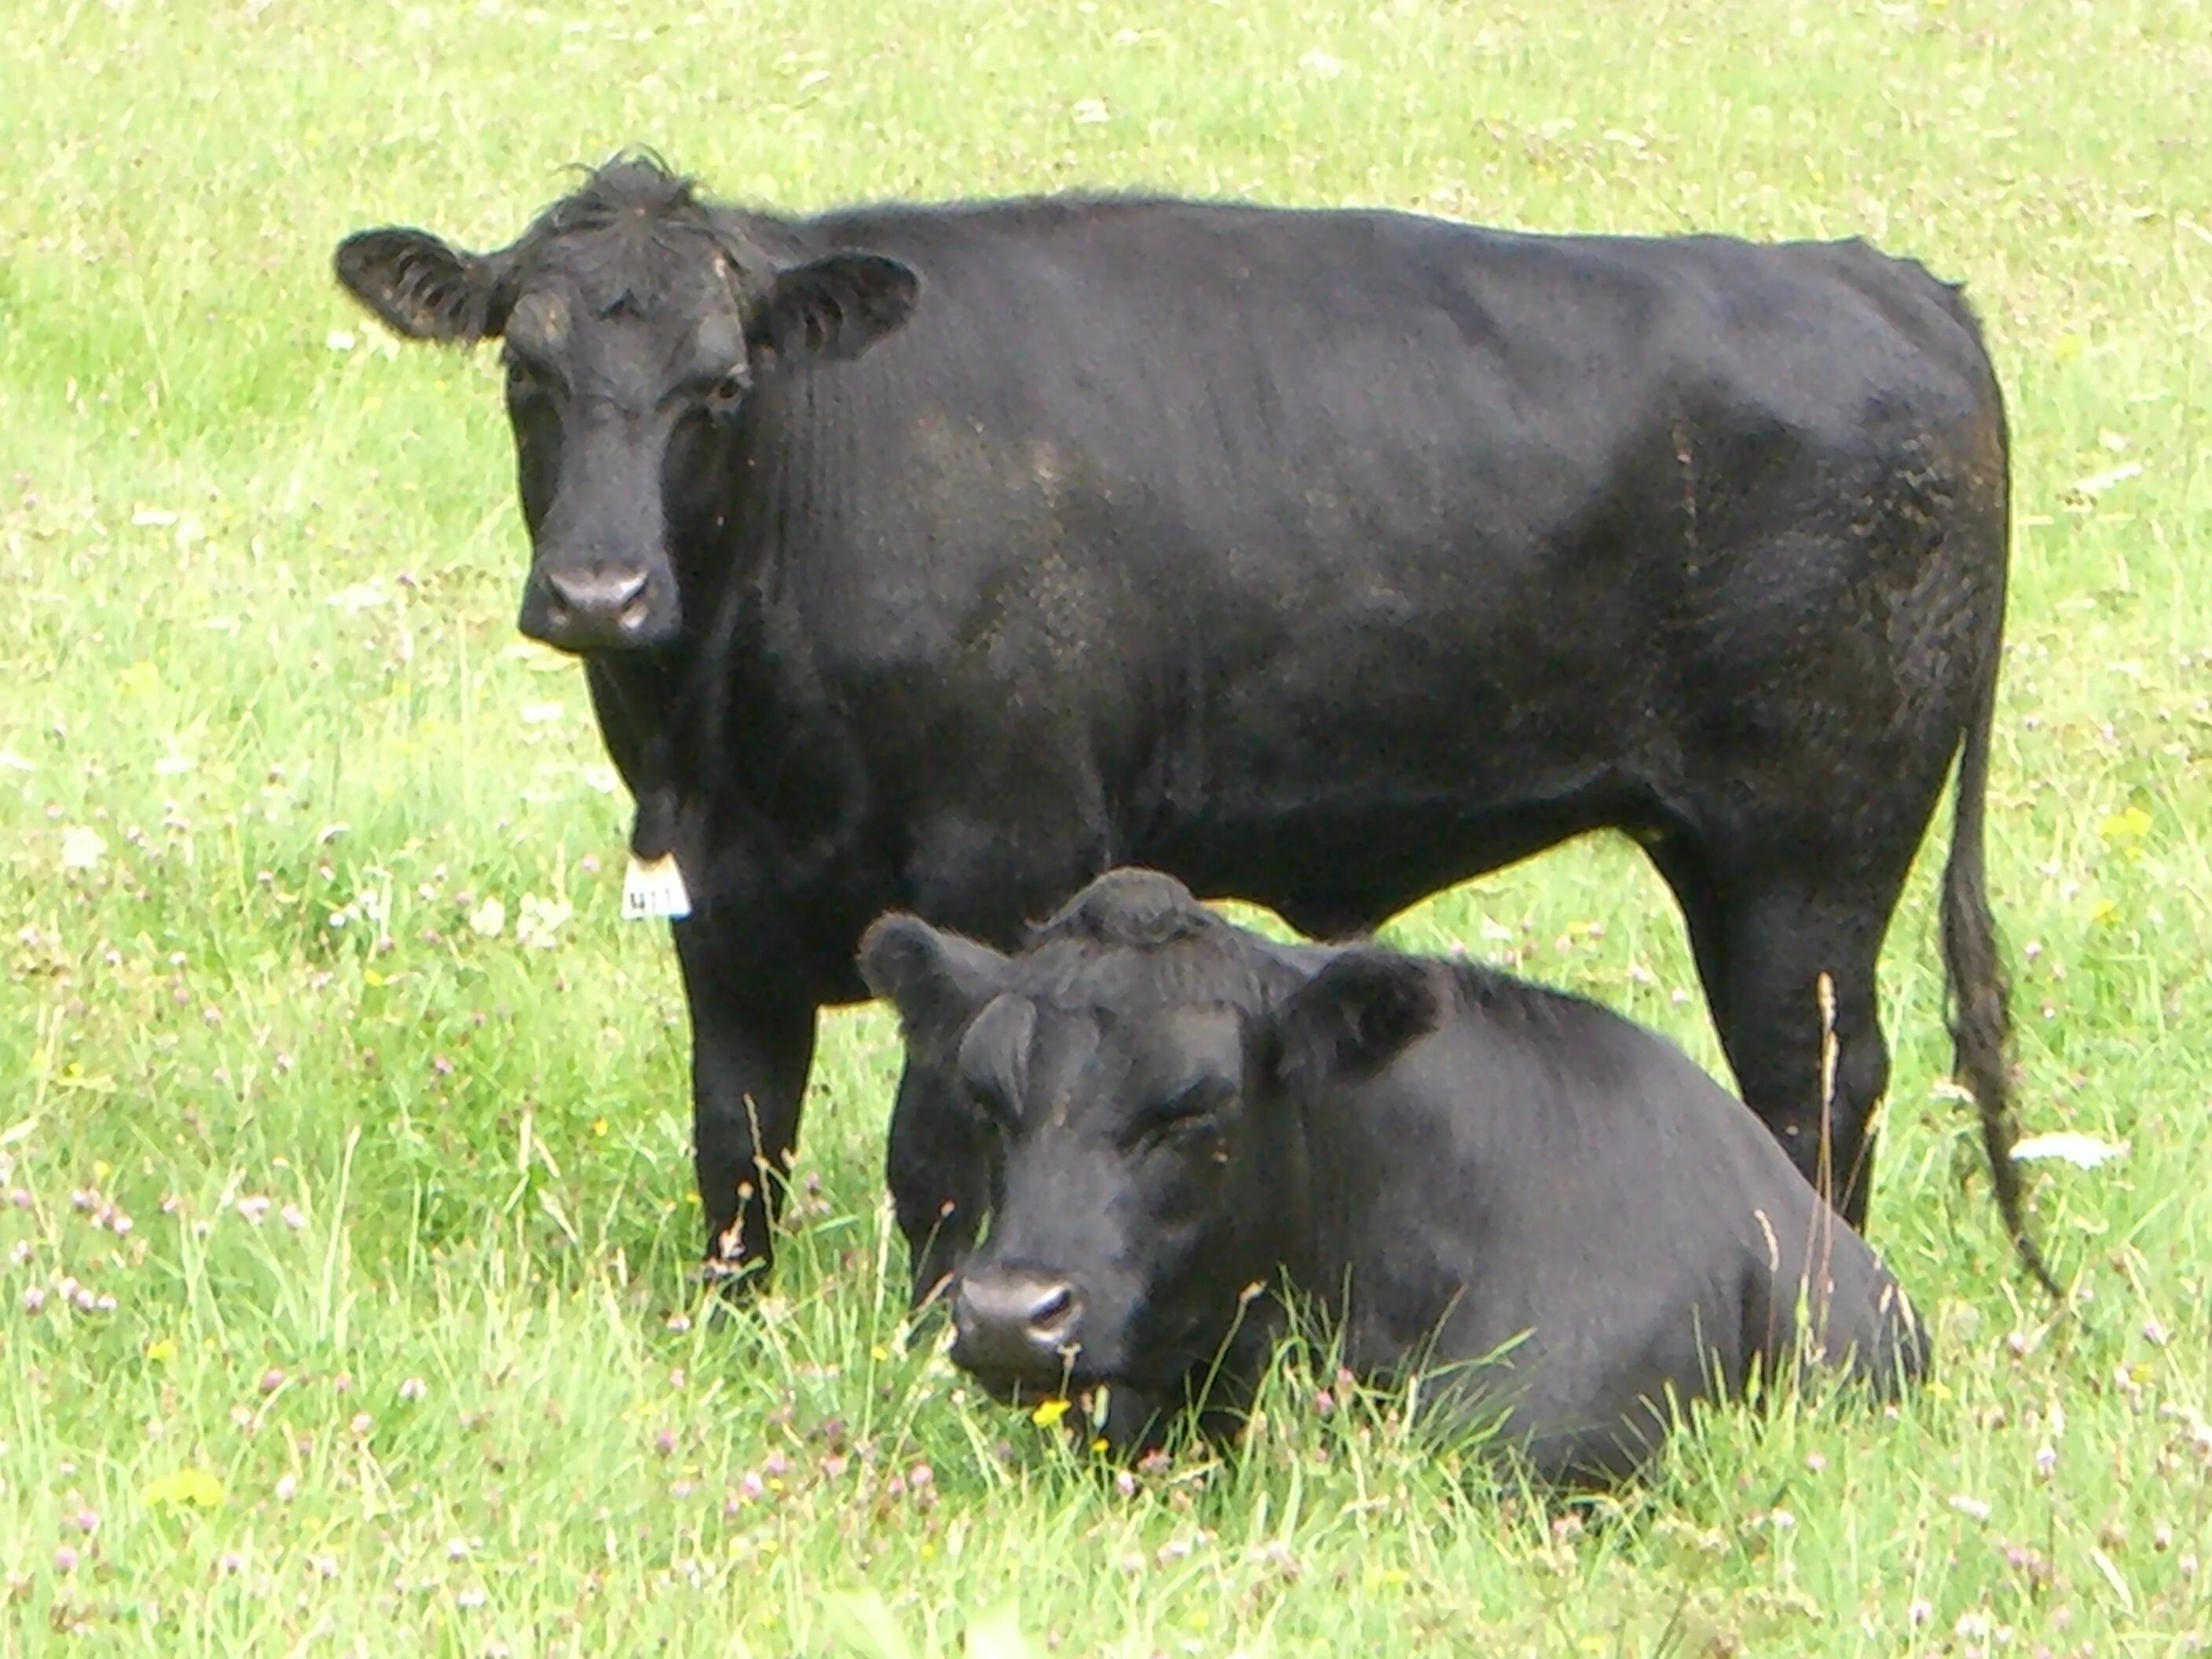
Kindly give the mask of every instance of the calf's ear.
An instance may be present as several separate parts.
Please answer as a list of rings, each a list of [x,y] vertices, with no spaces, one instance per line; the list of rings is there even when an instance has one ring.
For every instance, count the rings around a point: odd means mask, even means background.
[[[1008,959],[988,946],[940,931],[912,915],[895,914],[878,918],[862,936],[858,959],[862,978],[874,994],[889,999],[898,1011],[906,1030],[954,1031],[998,993],[1004,981]]]
[[[508,262],[503,255],[481,255],[458,249],[425,231],[404,228],[382,228],[355,233],[338,244],[333,260],[337,278],[358,301],[405,337],[468,345],[501,332],[512,302],[507,279]]]
[[[889,257],[848,250],[781,270],[754,317],[750,330],[756,339],[782,356],[851,359],[906,323],[918,300],[921,279],[911,267]]]
[[[1382,1070],[1411,1043],[1436,1029],[1442,1009],[1429,963],[1384,951],[1361,949],[1339,955],[1281,1005],[1271,1019],[1276,1066],[1286,1081],[1319,1082],[1339,1076],[1364,1077]]]

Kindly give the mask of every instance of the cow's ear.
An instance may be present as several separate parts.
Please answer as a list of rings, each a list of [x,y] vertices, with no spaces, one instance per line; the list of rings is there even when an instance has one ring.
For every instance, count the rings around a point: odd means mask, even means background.
[[[1415,958],[1376,949],[1357,949],[1339,955],[1282,1004],[1272,1018],[1273,1054],[1285,1080],[1318,1082],[1337,1076],[1365,1077],[1382,1069],[1411,1043],[1435,1030],[1442,1013],[1431,965]]]
[[[859,968],[870,990],[894,1003],[907,1031],[953,1032],[999,992],[1005,981],[1007,958],[986,945],[939,930],[911,915],[896,914],[879,918],[864,934],[859,951]]]
[[[458,249],[428,232],[408,228],[383,228],[355,233],[338,244],[333,260],[337,278],[355,297],[404,337],[442,343],[470,344],[501,332],[513,298],[507,276],[511,261],[503,254],[481,255]]]
[[[752,321],[750,331],[756,339],[781,356],[852,359],[902,326],[911,315],[920,294],[921,278],[910,266],[885,256],[847,250],[780,270]]]

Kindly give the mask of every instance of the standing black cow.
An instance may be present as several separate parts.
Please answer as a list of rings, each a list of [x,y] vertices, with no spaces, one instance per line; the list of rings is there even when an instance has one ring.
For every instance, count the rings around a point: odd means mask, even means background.
[[[633,854],[675,864],[690,908],[674,932],[693,1024],[696,1147],[713,1266],[763,1265],[822,1006],[863,997],[852,951],[871,918],[897,907],[1004,945],[1109,865],[1154,864],[1205,893],[1266,902],[1308,934],[1343,937],[1455,882],[1601,825],[1636,836],[1680,901],[1717,1027],[1747,1100],[1855,1224],[1864,1215],[1873,1112],[1888,1078],[1874,971],[1888,919],[1955,755],[1959,802],[1942,904],[1958,1066],[1976,1093],[2008,1228],[2027,1251],[2005,1112],[2007,998],[1985,896],[1982,824],[2008,556],[2008,441],[1999,392],[1971,314],[1952,288],[1863,246],[1519,235],[1397,215],[1108,198],[867,208],[791,220],[711,205],[652,160],[618,158],[499,252],[470,253],[414,228],[362,231],[337,250],[343,285],[404,335],[464,343],[501,336],[532,563],[521,629],[581,656],[609,750],[637,801]],[[929,1281],[957,1261],[978,1222],[980,1146],[918,1143],[892,1124],[900,1218]],[[1826,1095],[1816,980],[1832,976],[1838,1060]]]
[[[1626,1474],[1657,1445],[1676,1407],[1740,1394],[1754,1371],[1771,1380],[1806,1358],[1838,1364],[1885,1390],[1922,1373],[1925,1337],[1903,1293],[1862,1239],[1814,1194],[1754,1117],[1668,1042],[1596,1006],[1483,969],[1366,949],[1284,949],[1213,916],[1169,877],[1124,869],[1091,883],[1014,958],[900,915],[870,928],[860,959],[871,986],[896,1002],[927,1103],[990,1141],[996,1187],[990,1235],[955,1279],[952,1358],[1002,1400],[1092,1395],[1091,1422],[1124,1450],[1145,1443],[1186,1399],[1231,1408],[1247,1401],[1284,1326],[1283,1289],[1312,1298],[1336,1327],[1346,1364],[1364,1377],[1427,1372],[1454,1410],[1498,1417],[1544,1477],[1601,1480]]]

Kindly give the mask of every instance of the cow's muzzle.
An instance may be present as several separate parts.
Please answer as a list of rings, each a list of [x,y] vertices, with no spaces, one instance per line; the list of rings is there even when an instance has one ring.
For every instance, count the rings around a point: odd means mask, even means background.
[[[561,650],[583,653],[636,650],[667,643],[677,636],[681,620],[672,582],[664,574],[641,567],[599,562],[585,567],[539,570],[527,586],[518,624],[522,633]]]
[[[1070,1373],[1079,1355],[1084,1300],[1075,1286],[1066,1279],[1024,1270],[981,1267],[963,1273],[951,1301],[955,1339],[951,1355],[955,1364],[978,1376],[1051,1386]]]

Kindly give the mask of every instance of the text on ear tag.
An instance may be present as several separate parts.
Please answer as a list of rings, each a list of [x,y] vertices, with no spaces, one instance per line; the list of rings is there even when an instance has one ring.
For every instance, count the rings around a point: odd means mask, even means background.
[[[648,862],[632,855],[626,872],[623,897],[623,915],[625,920],[672,919],[688,916],[691,909],[688,891],[672,854],[665,854]]]

